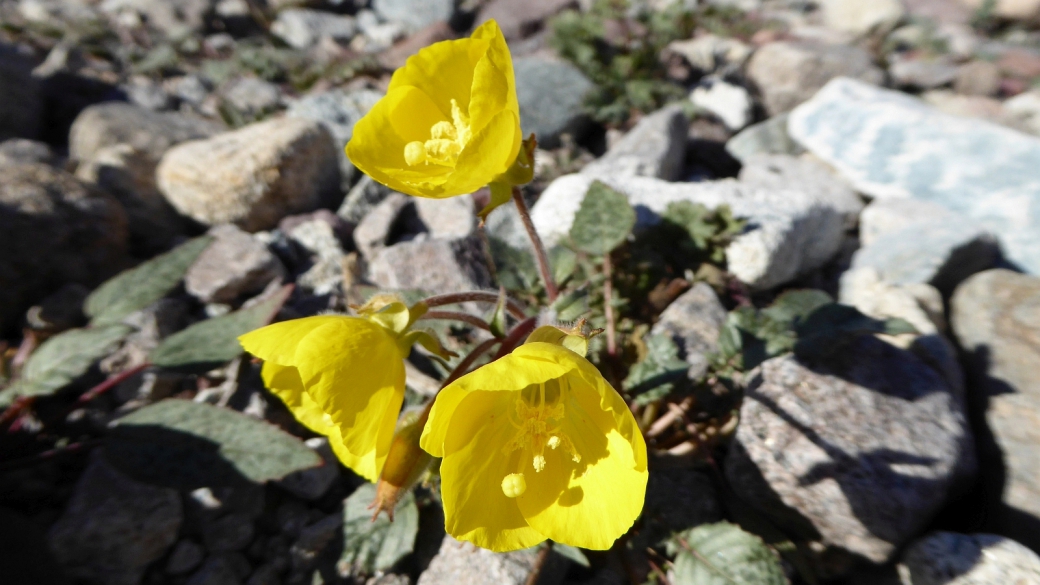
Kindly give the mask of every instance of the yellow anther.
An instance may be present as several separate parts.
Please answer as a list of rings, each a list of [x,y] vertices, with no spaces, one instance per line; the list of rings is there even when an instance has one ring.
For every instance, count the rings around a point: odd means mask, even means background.
[[[426,150],[423,143],[418,141],[414,141],[409,143],[405,146],[404,153],[405,162],[410,166],[414,166],[426,162],[427,156]]]
[[[541,472],[545,468],[546,462],[545,457],[541,454],[536,454],[533,458],[533,466],[536,472]]]
[[[554,450],[561,444],[561,440],[559,436],[554,435],[548,439],[547,444],[550,448]]]
[[[456,101],[452,99],[452,122],[444,120],[434,123],[430,129],[430,139],[424,142],[414,141],[407,144],[404,151],[405,162],[410,166],[433,163],[448,166],[454,166],[460,153],[469,141],[471,137],[468,117],[463,113]]]
[[[455,127],[452,123],[445,121],[435,123],[431,128],[431,137],[434,139],[447,139],[453,141],[457,139],[457,132]]]
[[[521,496],[526,490],[526,481],[524,475],[521,473],[514,473],[505,476],[502,481],[501,487],[505,496],[509,498],[515,498]]]

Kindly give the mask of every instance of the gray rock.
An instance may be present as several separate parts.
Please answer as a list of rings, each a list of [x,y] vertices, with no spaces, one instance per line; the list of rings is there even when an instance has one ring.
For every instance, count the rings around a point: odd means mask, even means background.
[[[125,212],[113,197],[78,181],[70,174],[36,162],[5,165],[0,176],[0,247],[4,252],[0,257],[0,329],[12,325],[32,303],[67,283],[78,283],[93,287],[122,268],[126,259],[127,220]]]
[[[722,507],[713,485],[712,480],[704,471],[682,467],[675,468],[656,468],[649,473],[644,508],[641,515],[645,531],[648,527],[651,534],[646,534],[651,546],[673,534],[706,523],[716,522],[722,519]]]
[[[343,189],[346,190],[351,184],[356,173],[356,169],[346,156],[344,148],[352,136],[353,128],[357,121],[361,119],[382,96],[382,92],[366,89],[352,91],[332,90],[307,96],[289,105],[286,113],[288,117],[300,118],[320,122],[331,132],[339,157]]]
[[[682,176],[685,156],[687,131],[689,123],[681,105],[672,105],[644,117],[617,143],[600,158],[585,166],[581,172],[592,174],[612,174],[622,176],[647,176],[673,181]]]
[[[564,133],[578,134],[584,129],[586,119],[584,115],[584,102],[586,94],[594,88],[593,84],[584,74],[572,65],[561,60],[531,56],[514,60],[514,69],[523,136],[535,133],[542,148],[552,148],[559,144],[560,135]]]
[[[857,47],[842,45],[828,45],[811,42],[797,42],[783,41],[768,44],[758,49],[748,63],[747,76],[759,89],[767,112],[771,115],[787,112],[810,98],[831,79],[841,76],[856,78],[868,83],[882,83],[885,74],[873,63],[870,54]]]
[[[331,449],[327,439],[323,437],[307,439],[306,444],[321,455],[325,464],[321,466],[293,473],[278,481],[278,485],[282,488],[296,496],[306,500],[316,500],[322,497],[340,477],[338,461]]]
[[[203,548],[198,544],[190,540],[181,540],[176,545],[168,558],[166,566],[166,573],[173,575],[178,575],[186,573],[194,569],[202,562],[205,553]]]
[[[114,17],[134,17],[139,21],[144,20],[170,37],[179,38],[185,36],[189,33],[201,31],[205,25],[205,16],[214,8],[215,0],[105,0],[99,4],[99,11]]]
[[[727,71],[742,66],[752,53],[751,47],[736,38],[722,37],[708,33],[689,40],[679,40],[669,43],[665,50],[665,54],[678,54],[689,64],[704,73],[711,73],[721,70]]]
[[[450,21],[455,11],[454,0],[373,0],[372,7],[379,16],[386,20],[400,23],[406,26],[410,31],[416,31],[441,21]]]
[[[918,358],[870,336],[857,339],[831,357],[803,363],[791,355],[770,359],[752,373],[741,410],[740,423],[726,460],[726,475],[741,498],[776,520],[781,527],[810,539],[818,537],[823,546],[822,573],[833,576],[846,572],[858,556],[881,565],[930,521],[954,486],[974,465],[973,441],[962,405],[940,376]]]
[[[701,81],[699,85],[690,93],[690,99],[694,105],[707,111],[722,121],[729,130],[737,131],[748,125],[753,120],[753,101],[748,91],[741,86],[716,78],[709,78]]]
[[[78,284],[68,284],[43,299],[26,313],[26,320],[31,328],[41,330],[62,331],[85,324],[86,318],[82,310],[84,301],[91,291],[85,286]]]
[[[419,577],[416,585],[524,585],[535,568],[537,553],[533,548],[502,554],[475,547],[471,544],[457,541],[450,536],[445,536],[438,553]]]
[[[0,141],[15,137],[26,138],[36,138],[40,130],[42,114],[42,97],[38,81],[31,74],[33,65],[14,49],[5,45],[0,45]]]
[[[123,323],[129,325],[135,329],[123,342],[119,349],[103,359],[99,365],[102,372],[109,374],[119,373],[149,362],[148,354],[159,345],[162,339],[187,326],[189,322],[187,305],[183,300],[174,298],[164,298],[143,309],[132,313],[123,319]]]
[[[204,487],[193,490],[184,498],[186,516],[199,531],[202,526],[228,514],[237,513],[252,519],[258,519],[263,512],[265,504],[264,486],[255,484],[232,487]]]
[[[375,284],[386,289],[419,289],[436,294],[490,288],[492,284],[479,237],[472,236],[454,240],[419,237],[414,240],[398,243],[379,250],[370,261],[368,272],[369,278]]]
[[[251,541],[255,533],[255,529],[251,518],[247,515],[239,513],[232,513],[204,525],[202,537],[207,550],[213,553],[240,551],[245,549]]]
[[[955,91],[960,94],[972,96],[995,96],[1000,90],[1001,73],[999,67],[990,61],[980,60],[975,60],[960,66],[957,71],[957,75],[954,85]]]
[[[1040,519],[1040,451],[1036,447],[1040,442],[1040,381],[1036,367],[1040,360],[1040,279],[1000,269],[978,273],[959,286],[950,302],[951,325],[961,346],[966,353],[966,366],[979,394],[988,397],[987,423],[1002,454],[1006,477],[1003,488],[1003,502]]]
[[[165,90],[161,84],[147,77],[139,76],[134,76],[129,81],[120,87],[126,95],[129,102],[148,110],[161,111],[170,109],[175,106],[173,98]]]
[[[418,217],[422,221],[431,237],[453,239],[463,238],[474,234],[477,228],[477,219],[473,199],[467,195],[443,199],[415,198],[414,203]]]
[[[242,114],[252,117],[259,117],[278,108],[282,101],[281,92],[278,86],[268,81],[252,77],[235,79],[222,93],[226,103]]]
[[[863,2],[859,0],[822,0],[821,5],[825,25],[830,28],[858,35],[865,35],[872,32],[892,30],[905,14],[905,10],[900,0],[873,0],[869,2]]]
[[[892,198],[890,199],[876,199],[864,208],[860,215],[859,230],[860,243],[865,247],[912,226],[923,222],[927,225],[938,223],[956,222],[961,223],[968,221],[966,217],[954,212],[943,206],[933,202],[906,198]]]
[[[290,117],[259,122],[209,139],[185,143],[171,149],[163,158],[157,170],[157,182],[160,190],[178,211],[204,224],[234,223],[247,231],[253,232],[273,227],[285,215],[310,211],[330,202],[337,192],[339,184],[338,152],[328,131],[319,123]]]
[[[365,583],[365,585],[410,585],[411,581],[407,575],[396,574],[392,573],[388,573],[380,576],[369,578]]]
[[[709,356],[718,351],[718,340],[721,329],[726,320],[727,312],[718,299],[713,289],[705,282],[696,282],[693,287],[674,300],[661,314],[651,330],[653,334],[670,335],[677,344],[684,358],[689,364],[688,377],[695,381],[700,380],[707,371],[709,364]]]
[[[726,144],[726,151],[742,162],[753,155],[760,154],[777,154],[798,155],[803,153],[804,149],[790,138],[787,131],[788,114],[780,114],[762,122],[747,127],[728,140]]]
[[[212,228],[208,233],[217,239],[198,257],[185,276],[185,290],[204,303],[232,303],[238,298],[261,291],[273,280],[286,278],[286,271],[281,262],[257,239],[233,225],[223,225]]]
[[[392,193],[389,188],[377,182],[367,175],[362,175],[361,179],[353,186],[337,211],[337,215],[350,223],[359,224],[372,210]]]
[[[51,528],[49,536],[50,549],[70,576],[115,585],[138,585],[148,564],[162,557],[175,540],[182,521],[181,503],[176,491],[141,483],[123,475],[108,465],[97,452],[80,478],[63,514]]]
[[[1006,19],[1017,20],[1028,22],[1035,22],[1040,15],[1040,1],[1036,0],[996,0],[989,9],[994,16]],[[961,3],[972,9],[978,10],[982,10],[987,4],[986,0],[961,0]]]
[[[939,59],[896,59],[889,65],[889,73],[895,86],[919,89],[932,89],[950,85],[957,79],[958,69],[956,65],[950,61]]]
[[[330,294],[341,286],[343,279],[343,265],[344,253],[334,227],[326,219],[318,217],[303,222],[287,230],[290,238],[312,254],[311,266],[302,274],[297,277],[297,284],[319,295]],[[340,219],[329,212],[325,211],[334,220]]]
[[[13,138],[3,141],[0,145],[0,165],[19,163],[37,163],[54,165],[57,161],[54,154],[46,143],[28,139]]]
[[[312,567],[317,558],[333,540],[336,536],[342,533],[343,519],[343,513],[334,513],[304,528],[290,549],[290,554],[294,570],[298,571]]]
[[[745,157],[738,179],[741,183],[767,189],[780,190],[799,190],[813,194],[822,201],[826,201],[845,217],[846,228],[854,228],[865,205],[847,182],[824,164],[809,157],[797,157],[780,154],[758,154]]]
[[[493,19],[497,22],[507,40],[517,40],[534,34],[542,28],[544,22],[550,17],[566,8],[574,7],[577,3],[573,0],[530,0],[523,2],[517,2],[513,0],[492,0],[483,5],[478,15],[476,27],[488,20]]]
[[[197,572],[192,575],[184,585],[241,585],[241,580],[232,561],[223,555],[210,557]]]
[[[733,180],[696,183],[672,183],[645,177],[594,177],[584,174],[559,177],[548,187],[532,210],[532,220],[547,246],[552,246],[568,233],[574,217],[592,180],[598,179],[627,195],[637,214],[637,230],[649,228],[661,220],[659,216],[671,202],[688,201],[714,208],[727,203],[737,217],[749,218],[752,228],[735,238],[726,251],[729,271],[755,289],[768,289],[788,281],[827,262],[840,248],[844,230],[844,217],[835,203],[822,198],[819,193],[795,190],[771,190],[742,184]]]
[[[255,569],[246,581],[246,585],[281,585],[281,581],[279,577],[279,573],[273,565],[269,564],[263,564]]]
[[[316,45],[323,40],[327,38],[337,42],[349,42],[357,32],[357,26],[353,17],[315,10],[296,8],[291,8],[279,12],[275,21],[271,26],[271,33],[280,38],[292,47],[299,49],[307,49]]]
[[[993,266],[999,257],[1000,250],[995,238],[971,221],[947,218],[943,221],[930,221],[926,219],[912,223],[900,230],[884,234],[856,252],[853,257],[851,267],[855,269],[869,267],[875,269],[886,282],[899,285],[930,284],[948,297],[960,282],[975,273]]]
[[[1040,583],[1040,556],[1018,542],[992,534],[960,534],[949,532],[933,532],[912,543],[904,553],[898,568],[902,585],[984,585]]]
[[[810,101],[793,112],[788,127],[793,137],[849,179],[857,190],[877,198],[908,197],[934,202],[968,217],[998,237],[1009,260],[1030,272],[1040,272],[1040,182],[1035,171],[1040,164],[1040,139],[981,121],[941,114],[909,96],[847,79],[834,80]]]
[[[76,117],[69,134],[69,156],[77,161],[90,161],[101,149],[121,144],[127,144],[144,153],[156,163],[171,146],[187,141],[207,138],[220,132],[223,128],[209,121],[178,113],[158,113],[130,104],[118,102],[110,102],[89,106]]]
[[[375,205],[356,227],[353,234],[356,247],[366,259],[372,260],[378,251],[390,243],[390,237],[399,218],[407,207],[414,206],[415,200],[401,193],[391,192],[379,204]]]

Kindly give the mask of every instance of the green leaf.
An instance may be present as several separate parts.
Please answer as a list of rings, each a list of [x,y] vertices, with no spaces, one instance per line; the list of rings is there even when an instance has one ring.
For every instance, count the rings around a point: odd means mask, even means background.
[[[551,267],[552,266],[554,278],[558,284],[563,284],[573,275],[577,268],[577,256],[574,251],[563,246],[554,246],[547,253]]]
[[[702,525],[677,535],[667,543],[668,553],[676,555],[672,571],[672,584],[677,585],[784,585],[788,583],[776,554],[759,538],[742,530],[736,525],[725,522]]]
[[[98,327],[68,330],[49,339],[39,346],[26,363],[21,378],[0,393],[0,406],[5,406],[18,397],[49,395],[59,390],[87,372],[93,364],[113,351],[117,346],[133,329],[125,325],[118,324]]]
[[[550,307],[557,312],[557,320],[561,322],[573,321],[589,312],[588,298],[589,294],[587,289],[583,287],[560,295],[554,303]]]
[[[147,307],[165,296],[176,287],[192,264],[213,240],[211,236],[203,236],[189,241],[132,269],[122,272],[104,283],[89,295],[84,304],[84,311],[92,320],[94,325],[117,323],[129,314]]]
[[[154,365],[169,368],[199,370],[205,371],[234,359],[244,351],[238,341],[238,337],[265,325],[275,316],[282,305],[292,292],[292,285],[284,287],[269,298],[251,307],[218,317],[199,322],[166,338],[162,343],[151,352],[150,359]]]
[[[859,336],[877,334],[886,334],[915,333],[913,326],[901,319],[879,320],[868,316],[851,306],[831,303],[818,308],[797,324],[796,332],[798,340],[794,347],[795,354],[803,358],[817,357],[829,355],[841,349],[845,344]]]
[[[353,571],[370,575],[387,570],[413,550],[418,529],[419,513],[412,492],[408,492],[396,506],[393,523],[383,514],[372,520],[372,510],[368,507],[375,500],[376,488],[374,484],[363,484],[344,501],[344,549],[339,563],[341,567],[351,566]]]
[[[489,235],[489,245],[492,257],[495,263],[498,283],[508,290],[520,291],[532,289],[538,281],[538,274],[534,259],[529,251],[515,248],[498,238]]]
[[[647,354],[644,359],[632,366],[622,386],[629,394],[635,396],[634,402],[641,405],[647,404],[666,396],[674,390],[677,384],[685,380],[689,364],[680,358],[678,348],[670,336],[657,334],[646,337]]]
[[[588,559],[582,551],[575,547],[557,542],[553,542],[553,546],[552,550],[562,556],[584,567],[590,567],[590,563]]]
[[[578,249],[593,255],[605,255],[621,244],[631,231],[636,222],[636,215],[625,195],[598,181],[594,181],[590,186],[576,214],[570,230],[570,237]]]
[[[248,482],[260,483],[283,478],[291,473],[322,465],[322,459],[299,439],[274,426],[232,410],[186,400],[168,399],[145,407],[117,421],[105,443],[105,453],[110,462],[128,474],[142,481],[179,489],[194,489],[205,486],[238,485]]]

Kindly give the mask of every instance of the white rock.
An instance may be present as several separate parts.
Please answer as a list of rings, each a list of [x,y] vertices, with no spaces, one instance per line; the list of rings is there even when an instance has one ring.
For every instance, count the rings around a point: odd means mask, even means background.
[[[794,190],[772,190],[743,184],[733,180],[698,183],[673,183],[647,177],[619,177],[576,174],[557,178],[545,191],[532,210],[533,222],[546,244],[551,246],[567,235],[590,183],[597,179],[626,194],[637,213],[637,229],[653,226],[671,202],[686,201],[699,203],[711,208],[728,204],[736,216],[749,219],[751,228],[736,238],[726,251],[729,270],[744,282],[759,290],[774,287],[822,265],[839,250],[844,232],[844,217],[836,204],[820,194]]]
[[[1018,542],[1001,536],[990,534],[959,534],[948,532],[933,532],[914,542],[907,548],[897,568],[902,585],[1012,585],[1040,583],[1040,557]]]
[[[742,87],[720,80],[716,79],[706,81],[694,89],[690,97],[691,101],[696,105],[708,111],[721,119],[726,126],[732,130],[739,130],[746,126],[752,119],[753,102],[747,90]]]
[[[682,173],[686,147],[687,131],[689,123],[680,105],[672,105],[644,117],[600,158],[585,166],[581,172],[594,174],[607,173],[622,176],[647,176],[676,181]]]
[[[898,0],[824,0],[821,2],[825,25],[838,30],[860,35],[864,35],[880,29],[890,29],[902,19],[905,13],[902,3]]]
[[[737,39],[722,37],[711,34],[707,34],[693,39],[674,41],[667,46],[666,50],[682,56],[688,63],[704,72],[710,73],[727,66],[741,66],[750,56],[752,52],[751,47]]]
[[[997,16],[1003,18],[1027,21],[1033,21],[1040,16],[1040,0],[996,0],[995,4],[992,8],[992,13]],[[978,10],[984,7],[988,0],[961,0],[961,3],[973,9]]]
[[[467,237],[475,232],[477,225],[473,199],[468,196],[460,196],[443,199],[415,198],[414,202],[418,215],[429,231],[430,237],[451,239]]]
[[[279,12],[277,18],[270,28],[271,32],[293,47],[299,49],[306,49],[316,45],[324,38],[329,38],[338,42],[349,42],[357,32],[357,26],[353,17],[321,11],[306,9],[292,8]]]

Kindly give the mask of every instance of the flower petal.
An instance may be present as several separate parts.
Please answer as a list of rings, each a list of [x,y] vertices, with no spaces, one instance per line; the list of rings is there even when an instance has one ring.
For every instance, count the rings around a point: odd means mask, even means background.
[[[521,452],[506,453],[505,448],[517,430],[508,422],[509,410],[518,398],[514,393],[474,392],[460,402],[450,423],[452,430],[445,443],[445,455],[441,465],[442,487],[446,531],[454,537],[497,552],[503,552],[527,548],[545,540],[544,536],[529,526],[521,514],[514,499],[506,497],[502,490],[502,479],[519,469]]]
[[[271,361],[265,361],[262,367],[261,375],[266,387],[275,395],[282,400],[298,421],[317,433],[327,435],[335,427],[313,399],[306,392],[296,367],[284,366]]]
[[[473,32],[472,38],[486,39],[489,43],[488,49],[475,66],[473,78],[469,110],[470,122],[474,130],[480,130],[495,114],[507,109],[515,113],[519,120],[519,112],[513,67],[509,48],[496,22],[492,19],[487,21]]]
[[[473,137],[460,154],[454,170],[448,177],[441,190],[441,197],[445,197],[473,192],[489,184],[492,180],[508,170],[519,150],[520,138],[520,128],[518,119],[511,111],[503,110],[497,114]]]
[[[488,49],[490,42],[484,39],[465,38],[451,41],[438,42],[421,49],[414,55],[408,58],[404,66],[395,71],[388,87],[388,94],[396,89],[408,86],[420,88],[427,93],[446,119],[451,120],[451,100],[455,99],[462,111],[468,111],[470,103],[470,91],[476,64]],[[423,129],[429,131],[429,125]]]
[[[244,349],[250,353],[262,359],[282,365],[295,366],[295,358],[297,347],[304,338],[320,328],[337,321],[351,318],[341,315],[322,315],[286,321],[266,326],[243,335],[238,338]]]
[[[528,490],[516,500],[519,508],[531,526],[555,541],[595,550],[606,550],[629,529],[642,510],[648,473],[645,464],[645,447],[640,434],[638,444],[618,431],[612,414],[601,408],[599,391],[576,373],[561,379],[564,384],[565,412],[560,431],[572,444],[581,459],[575,462],[566,448],[548,449],[544,452],[545,464],[542,472],[526,471]],[[641,447],[644,463],[640,466],[636,453]]]

